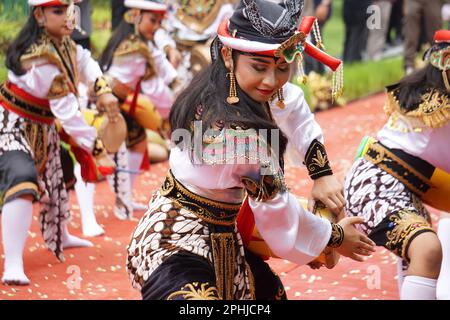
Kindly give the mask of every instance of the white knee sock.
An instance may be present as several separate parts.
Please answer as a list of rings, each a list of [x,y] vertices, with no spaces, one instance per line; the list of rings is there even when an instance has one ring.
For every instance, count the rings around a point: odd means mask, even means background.
[[[64,223],[63,222],[62,231],[62,239],[63,247],[64,249],[80,247],[91,247],[93,246],[92,242],[80,238],[72,235],[69,233],[68,226],[68,221]]]
[[[437,280],[435,279],[428,278],[417,276],[410,275],[405,277],[403,283],[400,296],[400,300],[436,300],[436,286]]]
[[[129,168],[130,170],[135,172],[139,171],[144,157],[144,153],[129,151]],[[130,176],[130,185],[132,191],[134,184],[134,183],[138,175],[133,173]]]
[[[440,220],[438,228],[438,237],[441,243],[443,256],[441,268],[440,273],[437,284],[437,288],[436,293],[437,299],[442,300],[450,300],[450,218],[445,218]]]
[[[77,179],[75,186],[75,190],[80,210],[82,225],[83,234],[86,236],[97,236],[103,234],[104,231],[97,223],[94,211],[94,202],[95,184],[91,183],[86,183],[82,180],[81,173],[80,165],[76,164],[74,171]]]
[[[17,198],[8,203],[4,204],[2,211],[2,227],[3,245],[5,258],[4,265],[4,272],[2,282],[9,284],[20,284],[24,285],[29,284],[29,280],[24,272],[23,263],[23,253],[26,240],[31,223],[33,211],[32,202],[21,198]]]

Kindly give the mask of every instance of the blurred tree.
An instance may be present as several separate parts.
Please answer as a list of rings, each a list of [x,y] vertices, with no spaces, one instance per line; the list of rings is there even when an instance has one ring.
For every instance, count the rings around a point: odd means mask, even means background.
[[[5,19],[17,19],[19,15],[19,17],[28,15],[29,9],[27,0],[3,0],[1,1],[0,2],[0,18]]]

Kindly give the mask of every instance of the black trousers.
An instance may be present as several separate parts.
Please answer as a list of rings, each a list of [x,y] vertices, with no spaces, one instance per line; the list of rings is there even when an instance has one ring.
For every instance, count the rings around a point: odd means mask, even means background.
[[[347,24],[346,27],[346,31],[344,49],[344,54],[343,58],[344,62],[349,63],[357,62],[362,60],[362,54],[366,47],[367,42],[368,30],[365,24]]]

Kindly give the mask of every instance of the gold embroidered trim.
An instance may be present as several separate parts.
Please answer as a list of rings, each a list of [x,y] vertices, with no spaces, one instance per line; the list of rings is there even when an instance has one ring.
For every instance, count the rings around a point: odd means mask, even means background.
[[[241,181],[246,189],[248,195],[254,200],[263,202],[274,199],[276,195],[287,190],[285,183],[281,179],[276,176],[272,175],[262,175],[259,182],[251,178],[245,176],[241,177]]]
[[[316,139],[314,139],[311,144],[306,154],[304,163],[306,164],[309,174],[312,179],[316,179],[326,175],[331,175],[332,173],[327,154],[326,153],[324,145]]]
[[[137,53],[142,55],[146,59],[147,63],[147,67],[144,75],[142,79],[147,80],[156,75],[156,69],[154,61],[151,50],[145,42],[135,35],[129,35],[131,36],[121,42],[117,48],[114,53],[114,57],[122,57],[131,54]]]
[[[161,195],[170,198],[182,207],[191,212],[199,218],[208,223],[219,225],[229,226],[234,224],[238,213],[242,204],[235,204],[216,201],[202,197],[191,192],[174,178],[172,173],[170,170],[160,189]]]
[[[49,91],[47,95],[47,98],[51,100],[52,99],[57,99],[66,96],[70,91],[69,85],[68,85],[66,77],[62,74],[55,76]]]
[[[43,172],[45,165],[47,161],[47,126],[34,122],[25,122],[24,127],[25,135],[29,144],[31,150],[33,154],[33,158],[36,165],[37,170],[39,174]]]
[[[9,197],[20,191],[30,189],[35,191],[38,192],[38,188],[36,184],[31,182],[24,182],[16,185],[6,191],[6,192],[3,199],[5,199],[5,200]]]
[[[185,25],[197,33],[202,34],[215,20],[219,12],[221,7],[228,1],[218,0],[182,0],[179,8],[176,13],[176,17]]]
[[[104,76],[101,76],[97,78],[94,84],[94,91],[97,97],[98,96],[99,96],[106,93],[112,93],[112,90],[107,80]]]
[[[417,232],[427,230],[434,232],[429,222],[422,216],[412,211],[406,209],[393,214],[388,219],[394,224],[394,228],[386,233],[388,241],[386,244],[386,247],[396,252],[400,256],[405,259],[409,261],[406,250],[408,246],[410,241]],[[400,243],[401,247],[401,252],[399,252],[399,247],[398,247]]]
[[[26,99],[17,94],[13,91],[8,88],[7,84],[0,84],[0,99],[6,102],[10,107],[14,109],[18,109],[26,114],[38,119],[46,122],[50,122],[54,120],[54,116],[50,110],[49,106],[42,106],[32,102],[28,99]]]
[[[210,235],[213,256],[213,260],[216,278],[216,285],[218,290],[219,296],[222,300],[233,300],[234,280],[234,271],[235,249],[235,242],[233,233],[213,233]]]
[[[78,73],[76,55],[77,51],[75,43],[68,37],[64,37],[60,46],[56,45],[46,33],[43,33],[37,42],[31,45],[30,47],[21,58],[22,65],[25,69],[29,69],[35,61],[41,59],[49,62],[53,64],[61,71],[68,82],[70,89],[73,93],[77,94],[78,78],[79,80]]]
[[[191,284],[187,284],[178,291],[171,293],[167,298],[167,300],[175,300],[178,296],[182,296],[184,300],[220,300],[218,293],[217,288],[213,286],[209,286],[209,283],[202,283],[194,282]]]
[[[409,189],[413,192],[421,196],[423,196],[428,189],[432,184],[430,180],[426,177],[393,153],[378,143],[374,143],[370,145],[367,153],[364,156],[364,158],[380,168],[393,176],[405,185]],[[389,167],[385,162],[386,156],[393,160],[388,159],[387,162],[394,160],[395,162],[399,164],[406,169],[403,175],[398,174]],[[414,181],[417,181],[418,185],[413,184],[411,177],[415,177]],[[377,154],[374,158],[372,155],[371,150],[375,151]]]
[[[282,43],[274,53],[275,58],[276,57],[280,57],[283,55],[283,51],[296,45],[300,42],[304,42],[306,38],[306,34],[302,31],[300,31],[291,36],[291,37]]]
[[[402,109],[396,96],[395,95],[395,91],[388,92],[387,99],[384,109],[389,116],[397,114],[404,115],[413,126],[415,125],[414,120],[418,120],[428,128],[439,128],[445,125],[450,119],[450,103],[447,94],[442,93],[438,90],[434,89],[430,89],[422,95],[422,103],[413,111],[406,112]],[[419,125],[417,129],[420,130]]]
[[[344,239],[344,231],[342,227],[338,224],[334,223],[331,223],[332,227],[331,235],[327,246],[332,248],[336,248],[340,247]]]

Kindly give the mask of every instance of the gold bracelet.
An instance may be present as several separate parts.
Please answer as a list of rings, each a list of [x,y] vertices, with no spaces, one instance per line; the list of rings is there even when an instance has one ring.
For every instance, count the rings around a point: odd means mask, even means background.
[[[104,147],[103,143],[100,138],[97,137],[95,140],[94,145],[92,152],[92,154],[95,158],[102,154],[106,153],[106,151]]]
[[[112,93],[112,89],[108,83],[108,82],[104,76],[101,76],[97,78],[94,85],[94,90],[95,94],[97,97],[103,94],[108,93]]]
[[[340,247],[344,239],[344,231],[342,227],[339,224],[331,223],[332,225],[332,230],[331,234],[330,239],[327,246],[332,248],[336,248]]]

